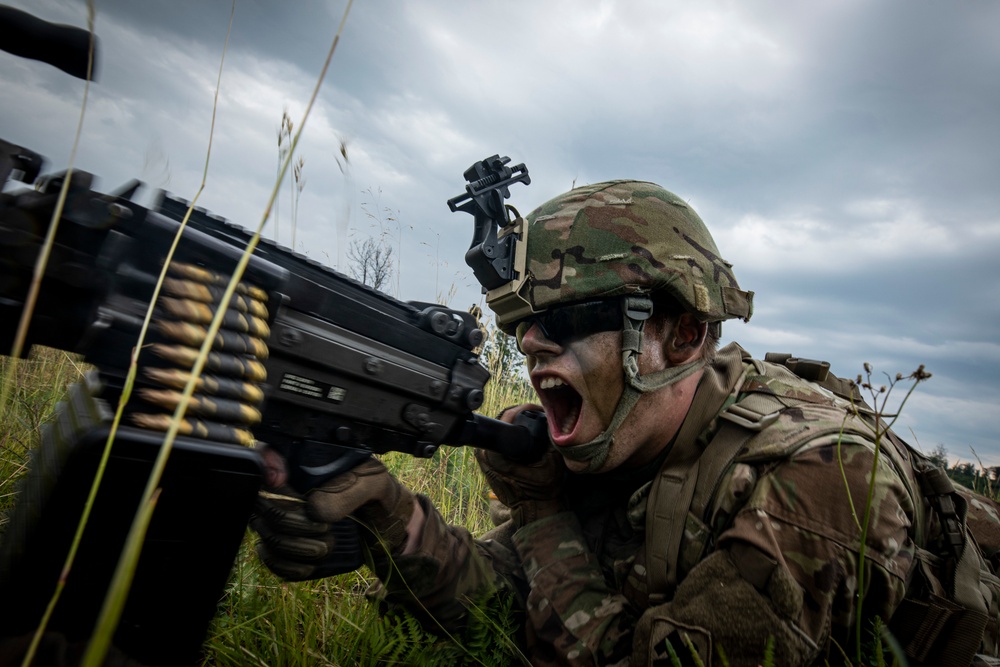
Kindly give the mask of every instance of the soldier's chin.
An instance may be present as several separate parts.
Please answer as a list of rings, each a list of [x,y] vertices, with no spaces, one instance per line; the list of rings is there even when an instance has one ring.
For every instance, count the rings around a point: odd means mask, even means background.
[[[599,474],[607,472],[614,467],[611,455],[600,468],[596,470],[589,470],[590,461],[582,461],[574,460],[564,456],[563,458],[566,468],[571,472],[575,474]]]
[[[581,461],[577,461],[564,457],[564,462],[566,467],[570,472],[578,474],[583,474],[588,472],[588,462]]]

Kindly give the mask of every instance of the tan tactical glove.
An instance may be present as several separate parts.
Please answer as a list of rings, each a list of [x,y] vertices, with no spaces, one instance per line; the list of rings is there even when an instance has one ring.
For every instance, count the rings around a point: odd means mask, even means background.
[[[407,537],[406,529],[414,510],[415,496],[391,475],[380,461],[374,458],[370,458],[350,471],[331,480],[321,487],[310,491],[307,497],[310,513],[317,519],[331,523],[342,520],[351,514],[362,521],[362,538],[368,545],[378,545],[388,553],[396,552],[405,544]]]
[[[563,458],[554,447],[550,447],[540,461],[530,464],[522,464],[509,459],[498,453],[480,449],[475,450],[477,461],[497,499],[510,510],[514,527],[519,528],[527,524],[566,510],[565,500],[562,495],[564,479],[567,473]],[[518,413],[527,409],[541,409],[539,405],[527,405],[506,409],[498,418],[511,424]]]
[[[414,495],[391,476],[379,460],[371,457],[349,471],[308,492],[304,498],[283,487],[280,495],[262,494],[258,500],[255,516],[251,520],[251,526],[260,536],[257,546],[258,555],[268,568],[285,579],[295,581],[318,578],[356,569],[362,562],[362,549],[359,539],[368,549],[370,566],[401,550],[407,539],[407,526],[413,513]]]
[[[357,527],[346,523],[332,525],[312,519],[308,513],[307,501],[288,487],[279,490],[278,494],[261,494],[249,525],[260,535],[255,547],[259,557],[272,572],[289,581],[299,581],[319,578],[355,569],[362,564],[361,549]]]

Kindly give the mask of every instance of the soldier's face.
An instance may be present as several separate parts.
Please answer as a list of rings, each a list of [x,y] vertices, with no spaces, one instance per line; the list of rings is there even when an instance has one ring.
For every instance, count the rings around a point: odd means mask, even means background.
[[[603,331],[560,344],[547,338],[537,325],[532,325],[523,335],[521,345],[526,355],[530,377],[547,415],[550,438],[557,447],[584,444],[599,436],[610,424],[624,388],[624,378],[621,361],[621,331]],[[639,402],[616,433],[607,461],[600,471],[624,466],[637,466],[652,460],[672,436],[672,432],[665,432],[663,418],[664,403],[661,391],[641,396]],[[664,368],[666,362],[660,333],[648,331],[643,337],[643,353],[640,357],[640,370],[643,374]],[[579,472],[586,468],[586,464],[566,459],[567,468]]]

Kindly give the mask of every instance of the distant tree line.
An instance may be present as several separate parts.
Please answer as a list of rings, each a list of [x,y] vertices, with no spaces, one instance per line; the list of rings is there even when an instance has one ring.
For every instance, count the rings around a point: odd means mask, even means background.
[[[938,465],[944,468],[952,480],[968,488],[995,496],[1000,489],[1000,466],[982,466],[974,463],[957,460],[953,463],[949,463],[947,450],[944,445],[939,445],[927,456]]]

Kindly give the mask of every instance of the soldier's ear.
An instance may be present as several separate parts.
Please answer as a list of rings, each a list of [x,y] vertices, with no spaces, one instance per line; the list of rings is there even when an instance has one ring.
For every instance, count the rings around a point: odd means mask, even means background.
[[[678,365],[693,361],[700,356],[706,339],[707,331],[707,326],[704,322],[700,322],[693,314],[684,312],[678,317],[672,330],[664,342],[667,359],[671,365]]]

